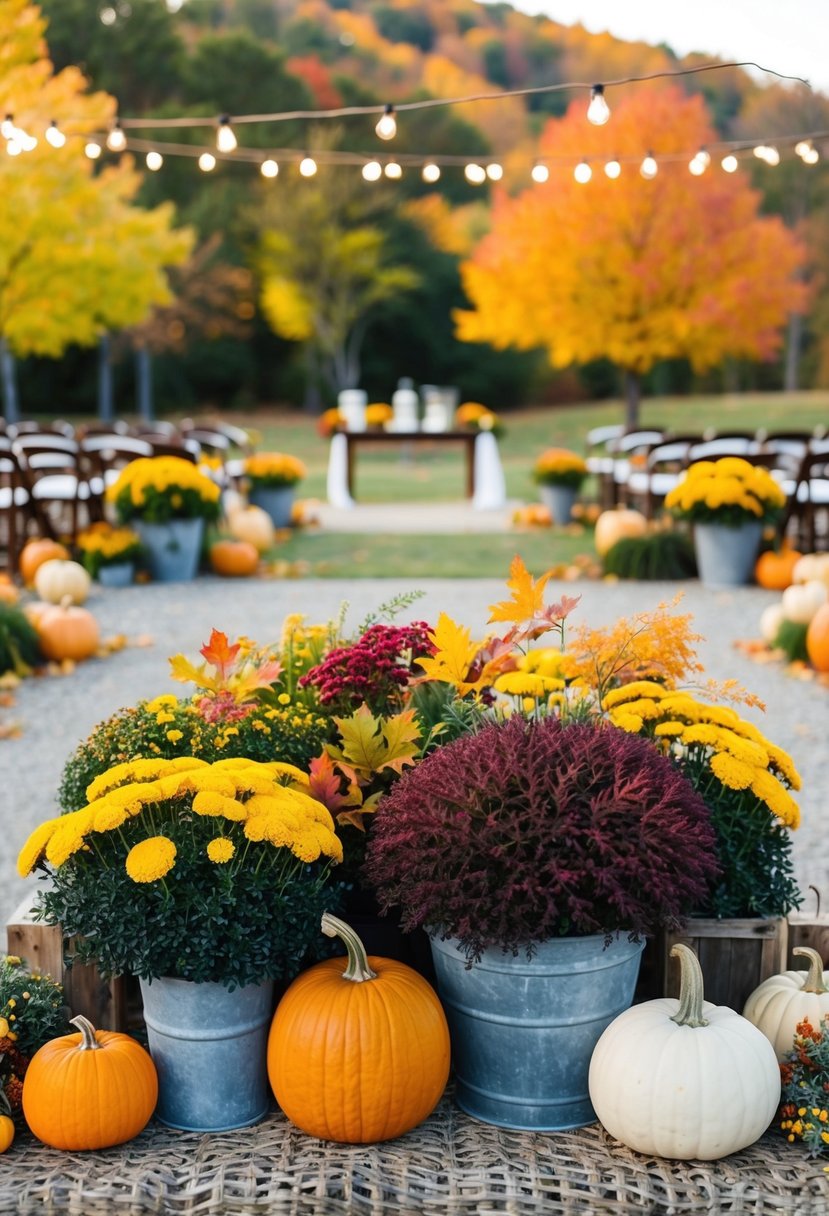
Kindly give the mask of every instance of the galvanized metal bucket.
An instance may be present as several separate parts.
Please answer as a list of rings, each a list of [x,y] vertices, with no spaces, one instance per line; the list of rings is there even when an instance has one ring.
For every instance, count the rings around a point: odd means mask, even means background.
[[[519,1130],[555,1131],[582,1126],[596,1119],[587,1091],[590,1056],[602,1032],[632,1001],[644,942],[631,942],[619,935],[606,948],[604,936],[560,938],[539,944],[530,960],[523,951],[516,957],[497,949],[485,951],[480,961],[469,968],[455,938],[442,941],[437,934],[430,938],[440,994],[450,1028],[457,1103],[465,1112],[485,1122]]]
[[[150,1052],[158,1072],[160,1088],[156,1117],[168,1126],[189,1131],[223,1131],[248,1126],[260,1121],[268,1112],[270,1096],[266,1064],[267,1041],[273,1008],[274,983],[270,981],[230,991],[218,983],[198,983],[172,978],[140,980]]]
[[[151,523],[140,520],[133,520],[132,525],[140,537],[151,576],[157,582],[189,581],[195,578],[199,564],[204,526],[203,518],[173,519],[163,523]]]
[[[290,527],[292,520],[292,510],[295,494],[293,485],[281,487],[252,486],[249,492],[249,502],[266,511],[275,528],[285,528]]]
[[[736,527],[728,527],[724,525],[696,523],[694,527],[694,544],[700,580],[704,586],[716,589],[745,585],[750,581],[756,560],[762,535],[762,522],[749,521]]]

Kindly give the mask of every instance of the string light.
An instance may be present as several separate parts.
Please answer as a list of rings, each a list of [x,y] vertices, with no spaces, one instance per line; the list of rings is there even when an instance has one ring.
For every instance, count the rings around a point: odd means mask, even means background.
[[[423,166],[422,173],[422,179],[429,184],[434,184],[440,179],[441,173],[440,167],[435,162],[428,162]]]
[[[465,178],[470,184],[477,185],[483,184],[486,180],[487,176],[486,171],[481,165],[474,162],[470,162],[465,166],[464,171]]]
[[[302,176],[307,177],[311,177],[315,175],[317,171],[317,162],[310,156],[306,155],[299,163],[299,171]]]
[[[758,145],[753,148],[754,156],[763,161],[768,165],[772,167],[777,166],[780,160],[779,150],[774,146],[762,145]]]
[[[238,142],[234,132],[230,124],[230,117],[227,115],[222,115],[219,119],[217,127],[217,131],[216,146],[218,151],[224,154],[232,153],[238,147]]]
[[[605,164],[604,171],[607,177],[612,180],[618,179],[621,173],[621,167],[620,162],[616,159],[612,159]]]
[[[198,162],[199,168],[204,172],[210,172],[215,169],[217,163],[216,158],[211,152],[203,152],[199,157]]]
[[[587,112],[587,118],[593,124],[599,126],[606,124],[610,117],[610,111],[606,100],[604,96],[604,86],[601,84],[594,84],[591,89],[591,98]]]
[[[501,164],[497,162],[493,162],[486,166],[486,176],[492,181],[500,181],[503,177],[504,170]]]
[[[101,146],[97,141],[91,140],[85,144],[85,155],[91,160],[96,160],[101,156],[102,152]]]
[[[722,159],[721,164],[722,169],[728,173],[732,173],[736,171],[739,163],[737,157],[732,154],[728,154]]]
[[[14,138],[16,129],[13,120],[13,115],[8,112],[0,125],[0,135],[7,140],[10,140]]]
[[[122,152],[126,148],[127,142],[125,133],[118,120],[116,119],[106,139],[106,144],[109,150],[115,152]]]
[[[533,181],[539,184],[543,184],[547,182],[549,178],[549,170],[547,166],[540,163],[536,163],[531,170],[531,176]]]
[[[389,179],[398,180],[402,177],[402,168],[400,164],[394,161],[391,161],[385,164],[384,171],[385,174]]]
[[[643,160],[640,167],[640,175],[647,180],[654,179],[658,172],[658,165],[653,155],[650,151]]]
[[[278,163],[274,160],[269,158],[262,162],[260,169],[261,175],[266,178],[271,179],[275,178],[278,175],[279,169]]]
[[[382,176],[382,165],[377,161],[369,161],[362,167],[362,176],[366,181],[375,182]]]
[[[592,169],[586,160],[582,160],[574,169],[574,177],[577,182],[581,184],[585,184],[591,180],[592,176]]]
[[[711,158],[709,153],[704,148],[700,148],[689,163],[689,169],[692,174],[696,176],[701,176],[709,166]]]
[[[47,129],[45,136],[46,140],[53,148],[58,149],[62,147],[66,144],[66,137],[60,129],[54,119]]]
[[[6,150],[9,156],[17,156],[21,154],[23,150],[21,145],[14,139],[12,138],[7,141]]]
[[[377,123],[375,129],[377,136],[381,139],[387,141],[393,139],[397,133],[397,125],[393,105],[387,104],[381,117]]]
[[[159,171],[163,164],[163,156],[156,150],[151,150],[146,154],[145,162],[147,169],[154,172]]]

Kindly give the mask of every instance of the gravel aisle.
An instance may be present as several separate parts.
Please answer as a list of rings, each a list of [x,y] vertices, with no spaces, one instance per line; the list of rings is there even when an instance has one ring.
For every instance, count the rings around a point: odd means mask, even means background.
[[[23,725],[22,737],[0,741],[0,913],[4,921],[27,894],[34,894],[35,882],[19,880],[14,869],[17,852],[30,829],[56,809],[54,795],[65,759],[92,727],[119,707],[181,687],[169,680],[167,657],[180,651],[195,659],[214,625],[232,637],[244,633],[263,643],[278,637],[284,615],[301,611],[314,621],[336,616],[343,601],[349,601],[348,624],[354,628],[368,612],[398,592],[418,587],[426,594],[401,620],[419,617],[434,621],[442,608],[479,632],[486,622],[488,604],[505,597],[503,583],[492,580],[462,580],[248,581],[199,580],[194,583],[97,591],[89,605],[101,621],[103,636],[124,632],[131,638],[148,633],[155,639],[152,648],[130,648],[104,660],[86,663],[69,677],[24,681],[13,714]],[[712,593],[691,582],[685,586],[681,610],[693,612],[696,630],[706,638],[699,651],[708,675],[721,679],[734,677],[766,701],[767,713],[748,713],[774,741],[791,752],[805,782],[800,799],[804,823],[795,836],[795,853],[801,886],[816,885],[829,897],[829,840],[821,816],[827,812],[829,757],[829,689],[790,678],[776,665],[757,665],[732,647],[736,639],[756,635],[760,611],[777,596],[757,589]],[[551,586],[551,594],[581,594],[582,600],[571,620],[601,625],[672,599],[680,584],[585,583]]]

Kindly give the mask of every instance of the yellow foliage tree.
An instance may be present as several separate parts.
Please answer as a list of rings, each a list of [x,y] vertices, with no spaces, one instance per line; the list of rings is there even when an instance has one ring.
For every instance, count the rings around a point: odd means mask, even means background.
[[[132,204],[141,180],[129,156],[98,171],[83,152],[90,135],[107,131],[115,116],[116,100],[103,93],[87,94],[83,75],[74,66],[55,74],[44,41],[45,23],[38,8],[24,0],[0,0],[0,112],[13,115],[14,125],[38,140],[34,149],[0,157],[0,340],[5,354],[59,356],[69,344],[93,345],[103,332],[141,323],[155,306],[171,300],[165,267],[184,262],[193,243],[190,230],[172,228],[173,210],[168,203],[150,211]],[[64,147],[54,148],[43,137],[52,120],[67,137]]]
[[[457,331],[463,340],[525,349],[544,347],[556,368],[607,357],[626,372],[627,425],[637,425],[641,376],[660,360],[685,356],[698,371],[718,365],[727,355],[763,359],[778,351],[787,312],[804,309],[808,290],[795,278],[805,259],[804,247],[776,216],[759,216],[759,197],[740,173],[729,175],[713,164],[700,178],[689,174],[687,162],[670,159],[715,139],[701,97],[687,97],[673,89],[640,89],[615,106],[609,124],[598,128],[586,123],[583,102],[572,106],[564,118],[547,124],[540,151],[554,165],[548,183],[495,201],[492,230],[461,269],[471,310],[456,312]],[[650,148],[660,164],[656,178],[643,180],[635,162]],[[573,180],[573,164],[583,156],[592,163],[593,179],[584,186]],[[612,156],[624,161],[620,178],[611,181],[601,169]]]

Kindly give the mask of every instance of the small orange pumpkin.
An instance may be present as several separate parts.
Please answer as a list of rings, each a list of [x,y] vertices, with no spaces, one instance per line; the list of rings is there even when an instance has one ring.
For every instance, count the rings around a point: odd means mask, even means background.
[[[5,1153],[10,1147],[14,1140],[15,1134],[15,1125],[10,1113],[10,1107],[4,1093],[0,1105],[0,1154]]]
[[[759,556],[755,565],[754,576],[756,583],[761,587],[768,590],[782,591],[789,587],[794,581],[793,576],[794,568],[803,555],[795,550],[784,547],[779,551],[768,550]]]
[[[156,1105],[158,1090],[156,1069],[148,1052],[127,1034],[95,1030],[86,1018],[79,1016],[71,1020],[81,1032],[53,1039],[38,1050],[30,1062],[24,1081],[22,1098],[23,1112],[29,1127],[36,1137],[49,1146],[68,1151],[95,1150],[110,1147],[132,1139],[146,1126]]]
[[[99,645],[100,633],[96,618],[86,609],[72,605],[66,596],[60,605],[49,605],[41,611],[34,622],[43,654],[48,659],[59,661],[66,659],[77,661],[89,658],[95,653]]]
[[[288,1118],[310,1136],[345,1143],[367,1143],[396,1138],[417,1125],[429,1115],[441,1097],[448,1077],[450,1052],[448,1028],[441,1004],[430,985],[416,972],[401,962],[366,955],[362,942],[349,925],[325,913],[321,924],[327,936],[339,936],[346,945],[347,959],[335,958],[319,963],[293,981],[278,1006],[271,1027],[268,1046],[268,1074],[276,1098]]]
[[[630,537],[639,537],[645,535],[648,526],[646,517],[639,511],[629,508],[615,508],[601,513],[596,520],[594,540],[595,548],[599,556],[604,556],[615,543],[622,539]]]
[[[259,555],[255,546],[247,541],[226,539],[217,541],[210,547],[209,556],[211,566],[216,574],[227,577],[248,577],[255,574],[258,567]]]
[[[18,564],[20,575],[26,585],[32,585],[38,568],[47,560],[56,559],[68,560],[70,555],[67,549],[59,543],[47,538],[43,538],[29,541],[21,551]]]
[[[829,602],[822,605],[817,611],[809,624],[806,637],[806,649],[810,662],[815,669],[823,674],[829,672]]]
[[[9,574],[0,574],[0,602],[15,604],[19,601],[19,590],[12,581]]]

